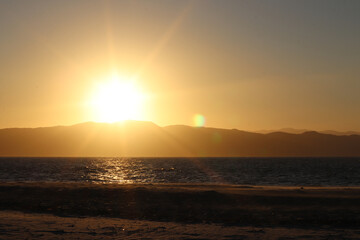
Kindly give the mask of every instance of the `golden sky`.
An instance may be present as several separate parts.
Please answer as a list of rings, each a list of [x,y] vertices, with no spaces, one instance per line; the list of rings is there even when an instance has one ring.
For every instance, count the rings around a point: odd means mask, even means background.
[[[0,128],[68,125],[89,121],[106,121],[109,111],[121,112],[113,115],[113,120],[131,119],[151,121],[161,126],[176,124],[194,125],[194,117],[210,127],[235,128],[246,130],[275,129],[287,127],[321,130],[360,130],[360,44],[360,5],[359,1],[182,1],[102,1],[84,0],[19,1],[0,1]],[[124,98],[110,95],[119,92]]]

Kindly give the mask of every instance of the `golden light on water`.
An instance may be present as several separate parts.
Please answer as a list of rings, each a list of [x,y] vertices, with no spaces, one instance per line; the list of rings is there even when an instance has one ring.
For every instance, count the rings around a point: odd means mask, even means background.
[[[91,108],[93,112],[94,117],[96,121],[105,122],[113,122],[125,120],[141,120],[144,118],[143,113],[143,105],[145,97],[144,93],[142,93],[139,87],[133,79],[124,77],[114,74],[114,75],[104,80],[97,84],[93,95],[91,101]]]

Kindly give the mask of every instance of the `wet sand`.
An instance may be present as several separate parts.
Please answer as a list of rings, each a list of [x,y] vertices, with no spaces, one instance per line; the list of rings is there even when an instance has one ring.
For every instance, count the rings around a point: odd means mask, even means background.
[[[119,237],[133,239],[257,239],[303,239],[307,238],[324,239],[359,239],[360,235],[360,187],[336,187],[332,188],[308,187],[274,187],[218,185],[172,184],[131,184],[127,185],[105,184],[57,183],[1,183],[0,188],[0,234],[0,239],[12,239],[29,237],[31,239],[68,238],[95,239]]]

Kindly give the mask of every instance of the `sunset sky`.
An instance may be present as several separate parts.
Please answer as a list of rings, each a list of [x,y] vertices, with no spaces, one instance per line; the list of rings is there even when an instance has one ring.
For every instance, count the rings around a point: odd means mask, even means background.
[[[246,130],[277,129],[287,127],[321,130],[360,130],[360,1],[305,1],[254,1],[209,1],[156,1],[146,0],[142,1],[42,0],[2,0],[0,4],[0,128],[69,125],[90,121],[112,121],[128,119],[151,121],[161,126],[176,124],[192,125],[196,123],[210,127],[235,128]]]

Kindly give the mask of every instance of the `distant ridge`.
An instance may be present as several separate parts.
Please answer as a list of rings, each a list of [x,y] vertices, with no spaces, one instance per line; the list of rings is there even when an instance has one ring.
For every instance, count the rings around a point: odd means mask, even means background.
[[[89,122],[68,126],[62,126],[35,128],[14,128],[0,129],[0,156],[29,156],[52,157],[114,157],[118,156],[125,157],[238,157],[282,157],[291,156],[295,157],[314,156],[334,157],[339,156],[360,156],[360,135],[353,134],[349,135],[328,134],[312,131],[306,131],[299,134],[282,132],[260,133],[248,132],[235,129],[208,128],[204,127],[199,128],[182,125],[176,125],[160,127],[151,122],[133,121],[126,121],[113,124]]]
[[[255,131],[253,132],[266,134],[268,133],[277,132],[283,132],[287,133],[300,134],[306,132],[311,131],[313,130],[303,129],[285,128],[281,128],[283,129],[273,130],[263,130]],[[339,136],[354,135],[360,135],[360,132],[354,131],[337,131],[329,130],[326,130],[322,131],[318,131],[316,132],[327,134],[335,135]]]

